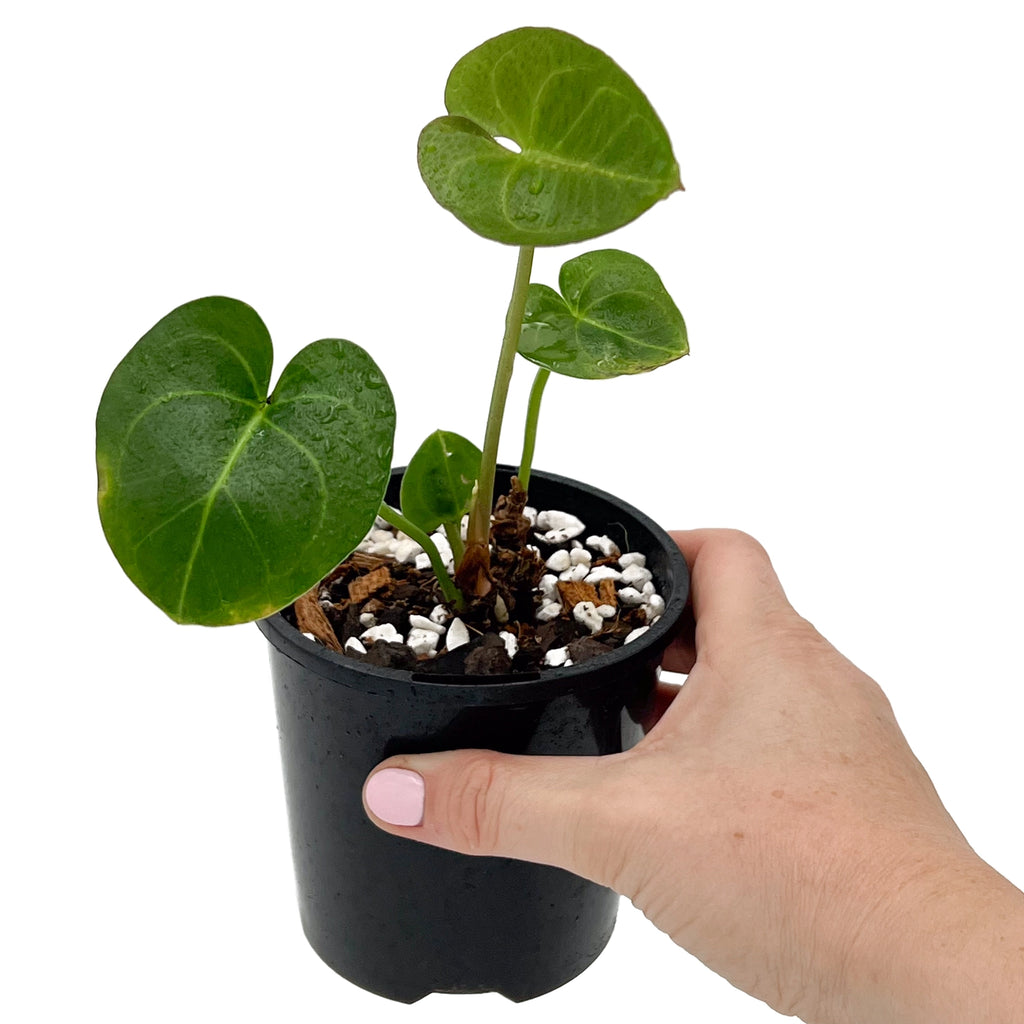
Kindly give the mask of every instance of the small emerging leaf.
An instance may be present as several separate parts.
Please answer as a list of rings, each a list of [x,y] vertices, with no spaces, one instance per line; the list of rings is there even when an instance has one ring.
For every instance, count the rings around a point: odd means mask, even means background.
[[[400,499],[402,514],[428,534],[443,523],[458,524],[463,514],[467,511],[480,470],[481,452],[474,444],[458,434],[438,429],[426,439],[411,459],[402,480]]]
[[[649,102],[630,77],[603,52],[562,31],[546,28],[521,28],[489,40],[463,57],[452,69],[444,95],[448,114],[428,124],[421,134],[417,153],[421,175],[436,200],[479,235],[507,244],[543,246],[582,241],[619,228],[680,187],[679,171],[666,130]],[[496,140],[511,139],[522,150],[518,153]]]
[[[237,300],[212,296],[179,307],[153,327],[117,366],[103,394],[97,417],[97,462],[100,480],[99,511],[108,542],[127,574],[146,595],[176,621],[218,625],[253,620],[271,614],[305,592],[353,550],[373,522],[389,478],[395,419],[393,399],[381,371],[363,350],[347,340],[325,339],[307,346],[286,366],[272,395],[268,397],[272,358],[270,335],[254,310]]]
[[[652,266],[635,256],[618,250],[597,250],[572,259],[562,266],[559,278],[561,295],[546,285],[530,285],[519,345],[519,353],[535,364],[564,375],[589,379],[602,379],[648,371],[689,353],[685,321]]]

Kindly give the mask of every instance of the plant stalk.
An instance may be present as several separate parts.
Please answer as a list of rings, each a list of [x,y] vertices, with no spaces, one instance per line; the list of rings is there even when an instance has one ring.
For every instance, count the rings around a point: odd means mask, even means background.
[[[519,481],[524,491],[528,491],[528,487],[534,454],[541,401],[551,371],[543,367],[539,367],[530,393],[525,426],[523,450],[518,475]]]
[[[449,575],[437,548],[428,534],[382,500],[379,515],[392,525],[403,532],[422,547],[430,559],[431,565],[446,600],[458,610],[462,610],[464,606],[463,597]]]
[[[513,289],[506,317],[505,330],[493,387],[486,428],[477,492],[471,509],[467,534],[467,546],[479,545],[486,552],[490,531],[490,516],[494,498],[494,485],[499,441],[505,405],[519,340],[532,267],[534,246],[521,246],[519,253]]]
[[[465,550],[465,546],[461,536],[460,523],[444,523],[443,528],[453,553],[455,564],[458,564],[461,560]]]

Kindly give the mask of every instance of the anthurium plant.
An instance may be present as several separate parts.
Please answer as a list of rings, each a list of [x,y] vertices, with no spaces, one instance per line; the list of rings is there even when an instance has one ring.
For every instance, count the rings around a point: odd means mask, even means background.
[[[428,554],[446,600],[457,608],[490,588],[488,544],[498,446],[508,388],[517,354],[539,367],[527,410],[521,484],[527,487],[541,398],[550,373],[593,379],[647,371],[688,353],[685,322],[654,269],[637,256],[610,248],[587,252],[563,264],[557,289],[530,281],[535,247],[583,242],[619,228],[682,187],[667,132],[643,92],[607,55],[568,33],[548,28],[521,28],[489,40],[463,57],[450,73],[444,95],[447,113],[426,125],[418,139],[419,172],[435,200],[479,236],[519,249],[482,447],[442,428],[432,432],[407,465],[398,510],[383,502],[393,456],[395,405],[385,376],[369,354],[350,340],[316,340],[293,357],[271,388],[273,353],[269,332],[249,304],[226,297],[204,297],[174,309],[145,334],[115,369],[102,396],[96,422],[99,510],[107,540],[129,578],[175,621],[219,625],[262,619],[297,599],[351,553],[380,516],[419,542]],[[429,534],[442,527],[457,560],[454,575],[447,571]]]

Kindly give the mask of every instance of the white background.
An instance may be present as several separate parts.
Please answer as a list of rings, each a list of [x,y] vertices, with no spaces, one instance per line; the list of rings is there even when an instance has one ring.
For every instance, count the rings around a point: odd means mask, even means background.
[[[390,379],[400,411],[395,460],[405,461],[425,434],[439,426],[479,437],[515,259],[513,251],[476,238],[430,200],[414,165],[418,129],[440,112],[447,69],[484,38],[525,23],[561,26],[609,52],[645,89],[671,133],[686,189],[602,243],[635,251],[656,266],[687,318],[693,355],[649,376],[601,383],[551,380],[535,463],[623,494],[668,527],[743,527],[766,543],[794,605],[886,688],[906,733],[961,827],[981,854],[1020,885],[1024,877],[1021,831],[1022,588],[1022,269],[1021,36],[1010,2],[654,2],[383,5],[309,2],[36,3],[4,16],[0,36],[3,136],[4,565],[5,651],[2,758],[3,1016],[13,1021],[502,1021],[669,1013],[672,1020],[756,1022],[778,1018],[679,950],[624,901],[619,929],[599,962],[570,986],[521,1008],[496,997],[430,997],[411,1009],[371,997],[332,974],[305,945],[296,914],[265,649],[254,626],[214,631],[173,626],[129,585],[104,544],[94,505],[93,415],[108,373],[136,339],[174,305],[208,293],[230,294],[256,305],[276,339],[278,367],[315,337],[346,336],[370,349]],[[529,371],[514,386],[502,459],[515,462]],[[552,283],[572,248],[538,253],[534,278]]]

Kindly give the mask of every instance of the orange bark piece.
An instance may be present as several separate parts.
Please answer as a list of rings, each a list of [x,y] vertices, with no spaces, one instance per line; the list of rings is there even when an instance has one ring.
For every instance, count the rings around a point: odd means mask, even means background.
[[[596,605],[599,603],[598,593],[592,584],[581,581],[560,581],[557,585],[562,598],[563,606],[566,610],[570,610],[581,601],[589,601]]]
[[[318,587],[297,598],[294,604],[297,626],[301,632],[310,633],[329,648],[337,652],[341,652],[342,648],[331,625],[319,603],[317,595]]]
[[[374,593],[386,586],[391,580],[391,575],[387,566],[383,566],[361,576],[348,585],[348,591],[350,600],[356,603],[360,603]]]
[[[615,582],[611,579],[603,579],[599,581],[598,590],[599,600],[595,603],[617,607],[616,587]]]

